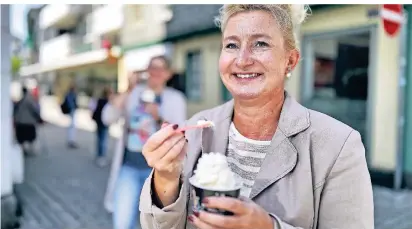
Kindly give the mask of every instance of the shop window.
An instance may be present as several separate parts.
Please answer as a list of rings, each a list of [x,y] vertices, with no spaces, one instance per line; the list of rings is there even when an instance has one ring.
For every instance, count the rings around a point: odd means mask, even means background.
[[[193,51],[187,53],[186,58],[186,91],[188,99],[188,100],[193,101],[200,101],[202,98],[202,86],[201,88],[202,82],[202,73],[201,52],[199,51]]]
[[[368,120],[367,110],[368,104],[368,74],[370,50],[370,34],[366,32],[364,33],[344,34],[337,36],[330,36],[323,38],[316,38],[304,44],[305,53],[304,76],[305,83],[304,84],[303,96],[304,105],[311,109],[324,113],[350,126],[360,132],[363,140],[367,143],[369,139],[367,126]],[[365,148],[368,149],[368,144],[365,144]]]

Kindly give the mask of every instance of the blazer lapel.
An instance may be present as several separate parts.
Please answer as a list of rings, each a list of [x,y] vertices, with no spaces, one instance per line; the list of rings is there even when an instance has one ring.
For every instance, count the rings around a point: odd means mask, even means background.
[[[298,159],[298,152],[292,143],[289,138],[308,128],[310,124],[308,110],[298,103],[285,92],[285,100],[282,109],[278,126],[264,161],[258,174],[251,192],[250,199],[252,199],[262,192],[266,188],[280,179],[292,171],[296,164]]]

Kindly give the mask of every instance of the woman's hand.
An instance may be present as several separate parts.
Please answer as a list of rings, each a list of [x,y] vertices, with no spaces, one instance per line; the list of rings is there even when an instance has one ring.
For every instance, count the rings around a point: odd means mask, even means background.
[[[182,161],[184,157],[185,153],[185,147],[187,142],[183,133],[177,133],[175,131],[178,127],[178,125],[167,124],[163,124],[161,129],[154,134],[148,139],[143,148],[142,152],[149,166],[153,168],[157,174],[159,176],[170,179],[179,179],[181,174],[182,166]]]
[[[205,207],[226,210],[234,213],[234,216],[226,216],[210,213],[204,211],[196,212],[188,218],[197,228],[202,229],[249,229],[253,228],[266,229],[276,229],[274,225],[274,221],[265,210],[251,200],[243,200],[227,197],[207,197],[203,203]]]
[[[179,125],[163,124],[161,129],[151,136],[144,146],[142,152],[149,166],[154,168],[153,181],[153,186],[156,197],[162,203],[159,203],[160,207],[167,206],[173,203],[177,199],[180,188],[180,176],[183,169],[183,162],[186,152],[187,141],[183,133],[175,133]]]

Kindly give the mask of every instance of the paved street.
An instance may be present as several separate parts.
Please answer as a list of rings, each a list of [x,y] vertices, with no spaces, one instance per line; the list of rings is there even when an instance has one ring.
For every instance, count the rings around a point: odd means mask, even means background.
[[[46,151],[39,156],[35,157],[26,157],[26,178],[25,182],[19,189],[24,201],[25,214],[22,229],[29,229],[97,228],[106,229],[111,229],[111,215],[107,213],[103,207],[103,199],[110,167],[104,168],[100,168],[94,165],[92,150],[94,146],[94,136],[90,132],[82,131],[78,131],[77,137],[80,148],[76,150],[70,150],[66,148],[64,129],[49,125],[39,132],[42,142],[46,144]],[[114,140],[111,140],[109,152],[113,152]]]
[[[375,229],[412,229],[412,191],[405,191],[395,192],[386,188],[376,187],[374,188],[375,220]]]
[[[77,135],[79,142],[80,148],[76,150],[68,150],[65,146],[65,131],[58,126],[48,125],[39,132],[40,139],[46,144],[47,150],[39,156],[26,158],[26,181],[19,189],[25,202],[25,214],[22,229],[29,229],[97,228],[106,229],[111,229],[111,216],[103,209],[103,200],[109,169],[95,167],[93,160],[93,135],[89,132],[79,130]],[[412,229],[412,191],[395,193],[389,189],[374,187],[375,201],[375,215],[376,229]],[[114,142],[113,138],[109,145],[109,152],[113,152]]]

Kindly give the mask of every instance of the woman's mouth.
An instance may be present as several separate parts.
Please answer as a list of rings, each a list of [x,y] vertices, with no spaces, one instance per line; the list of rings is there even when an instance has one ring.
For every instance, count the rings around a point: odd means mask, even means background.
[[[264,74],[258,73],[235,73],[233,74],[232,74],[236,79],[244,81],[247,80],[252,80],[258,78]]]

